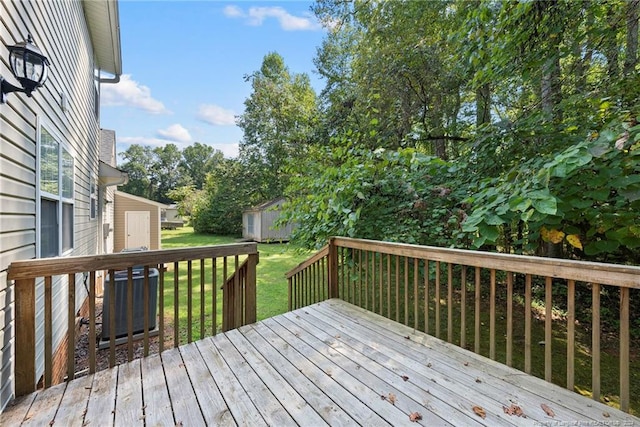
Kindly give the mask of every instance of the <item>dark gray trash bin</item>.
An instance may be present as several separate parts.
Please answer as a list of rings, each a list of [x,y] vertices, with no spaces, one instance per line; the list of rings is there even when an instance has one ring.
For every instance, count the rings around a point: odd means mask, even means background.
[[[128,272],[125,270],[114,272],[115,290],[115,337],[121,337],[126,336],[128,332],[127,295]],[[133,334],[144,332],[144,267],[134,267],[133,272]],[[149,320],[148,325],[150,330],[156,329],[156,320],[158,289],[158,270],[155,268],[149,268],[149,305],[148,310]],[[110,301],[112,297],[110,294],[111,290],[111,277],[107,276],[104,289],[102,316],[102,328],[101,339],[109,341],[110,337]]]

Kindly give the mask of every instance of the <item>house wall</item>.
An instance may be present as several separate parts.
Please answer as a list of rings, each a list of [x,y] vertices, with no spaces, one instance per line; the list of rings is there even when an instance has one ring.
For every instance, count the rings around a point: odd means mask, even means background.
[[[97,176],[99,131],[95,93],[93,52],[81,2],[77,0],[63,1],[0,1],[0,75],[15,83],[8,64],[8,50],[5,45],[12,45],[22,41],[30,34],[51,62],[48,81],[29,98],[20,93],[9,94],[7,103],[0,106],[0,410],[4,408],[12,396],[14,387],[13,381],[15,326],[13,321],[15,292],[12,284],[7,282],[7,268],[12,261],[37,257],[39,249],[39,191],[37,141],[40,125],[46,126],[47,130],[64,140],[75,156],[74,248],[69,255],[95,254],[98,246],[97,232],[98,220],[89,220],[89,182],[92,175]],[[64,339],[67,320],[66,297],[68,288],[65,281],[57,280],[54,284],[53,300],[54,312],[54,348]],[[36,334],[37,376],[43,372],[43,289],[40,283],[36,289],[36,307],[38,314]],[[81,274],[76,280],[77,309],[86,297]],[[62,96],[66,97],[66,111],[61,104]]]
[[[126,248],[126,236],[125,211],[146,211],[150,212],[150,239],[151,241],[149,249],[154,250],[161,249],[161,241],[160,220],[161,208],[160,204],[121,192],[116,191],[115,196],[114,227],[114,252],[119,252]]]

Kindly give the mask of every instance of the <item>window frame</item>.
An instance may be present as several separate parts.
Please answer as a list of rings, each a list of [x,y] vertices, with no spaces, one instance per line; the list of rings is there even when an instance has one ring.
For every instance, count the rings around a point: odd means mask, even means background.
[[[36,252],[37,258],[43,258],[42,200],[56,203],[57,241],[57,249],[56,254],[45,254],[45,257],[65,256],[73,252],[76,245],[75,238],[75,203],[76,155],[70,144],[55,131],[52,126],[45,124],[38,118],[37,122],[36,149]],[[44,132],[56,143],[57,151],[57,193],[45,190],[42,184],[43,162],[42,147]],[[65,226],[70,220],[71,230]]]

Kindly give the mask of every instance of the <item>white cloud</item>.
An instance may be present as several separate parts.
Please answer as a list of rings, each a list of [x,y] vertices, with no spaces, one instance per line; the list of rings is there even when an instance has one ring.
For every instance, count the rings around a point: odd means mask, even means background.
[[[186,143],[191,142],[192,138],[188,130],[179,124],[174,124],[165,129],[161,129],[157,131],[158,136],[162,138],[170,140],[175,142]]]
[[[232,17],[243,17],[245,16],[243,11],[242,10],[242,9],[237,6],[233,5],[229,5],[225,7],[223,12],[225,16]]]
[[[224,12],[225,15],[232,18],[245,18],[247,25],[258,26],[263,24],[265,19],[272,18],[276,19],[279,23],[281,28],[286,31],[299,31],[318,30],[322,28],[321,24],[317,22],[311,14],[306,14],[302,16],[295,16],[290,14],[283,7],[252,7],[246,12],[235,5],[225,7]]]
[[[155,99],[151,95],[151,90],[147,87],[131,79],[131,75],[123,74],[119,83],[104,85],[101,88],[101,106],[127,106],[139,109],[154,114],[165,114],[170,113],[166,108],[163,103]]]
[[[211,146],[215,149],[220,150],[226,158],[237,158],[239,154],[239,143],[214,143],[212,144],[206,144]]]
[[[212,125],[227,126],[231,125],[235,125],[235,116],[233,111],[225,109],[219,106],[210,104],[204,104],[199,107],[197,118],[201,120]]]

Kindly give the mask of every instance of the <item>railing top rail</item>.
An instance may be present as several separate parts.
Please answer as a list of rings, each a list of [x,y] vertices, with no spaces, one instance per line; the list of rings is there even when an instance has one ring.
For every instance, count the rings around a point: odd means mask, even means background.
[[[425,246],[340,237],[333,237],[330,244],[342,247],[435,261],[439,261],[462,265],[489,268],[517,273],[551,277],[631,288],[640,288],[640,266],[634,266],[538,257],[521,255],[505,254]]]
[[[316,253],[312,256],[306,260],[297,265],[296,267],[289,271],[285,275],[287,279],[292,277],[298,273],[319,260],[324,257],[328,256],[328,245],[325,245]]]
[[[89,271],[107,270],[109,269],[120,270],[139,265],[150,265],[209,258],[241,255],[258,254],[257,244],[253,242],[198,247],[170,249],[83,256],[46,258],[15,261],[9,266],[7,279],[12,280],[31,279],[39,277],[79,273]]]

